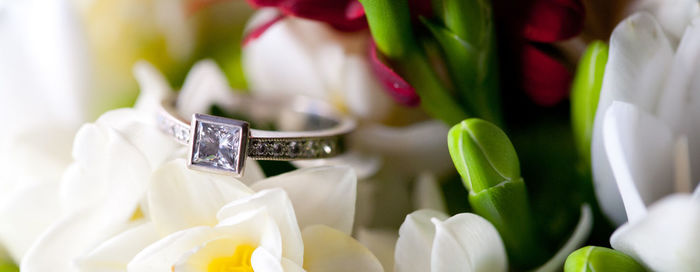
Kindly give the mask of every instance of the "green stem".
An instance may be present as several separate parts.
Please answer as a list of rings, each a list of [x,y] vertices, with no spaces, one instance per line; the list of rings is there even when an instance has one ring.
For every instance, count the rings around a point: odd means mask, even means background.
[[[421,106],[432,116],[437,118],[450,125],[456,123],[469,116],[452,98],[449,91],[440,80],[430,64],[425,54],[418,45],[412,31],[409,8],[407,0],[361,0],[367,16],[372,35],[379,51],[388,58],[392,65],[414,88],[421,99]]]

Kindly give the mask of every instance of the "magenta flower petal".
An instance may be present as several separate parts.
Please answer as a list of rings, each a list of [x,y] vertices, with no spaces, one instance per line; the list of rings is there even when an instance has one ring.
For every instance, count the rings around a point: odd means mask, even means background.
[[[283,13],[290,16],[294,16],[328,23],[335,28],[342,31],[355,31],[367,28],[367,22],[365,18],[363,9],[357,0],[247,0],[253,7],[276,7]]]
[[[284,14],[279,14],[268,21],[257,26],[245,34],[245,36],[242,41],[242,46],[244,47],[250,42],[258,38],[268,29],[273,25],[286,17]]]
[[[523,46],[522,56],[523,85],[526,92],[532,99],[536,103],[543,106],[551,106],[556,104],[567,97],[569,93],[572,76],[570,72],[560,63],[532,45],[527,44]]]
[[[524,37],[531,41],[547,43],[568,39],[577,35],[582,31],[584,22],[585,12],[584,7],[580,0],[539,0],[533,2],[529,10],[529,16],[527,16],[526,23],[522,29]]]
[[[408,106],[418,106],[420,103],[420,99],[414,88],[392,69],[384,63],[378,55],[374,41],[370,41],[370,62],[374,73],[382,84],[384,88],[396,102]]]

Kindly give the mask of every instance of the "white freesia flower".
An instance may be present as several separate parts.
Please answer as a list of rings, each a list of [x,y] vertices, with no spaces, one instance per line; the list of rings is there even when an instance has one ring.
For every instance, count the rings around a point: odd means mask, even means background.
[[[248,25],[254,38],[247,41],[243,48],[243,63],[246,76],[252,92],[262,94],[286,94],[311,96],[325,101],[359,120],[359,127],[351,138],[351,151],[337,158],[294,162],[299,167],[346,164],[352,165],[361,180],[358,213],[360,224],[389,225],[398,226],[403,219],[403,215],[415,209],[410,199],[411,183],[419,174],[427,171],[441,176],[454,170],[450,160],[445,136],[449,127],[437,120],[427,120],[425,114],[418,109],[407,109],[393,102],[376,78],[369,64],[369,31],[349,33],[337,31],[323,23],[302,19],[285,17],[271,25],[265,24],[279,15],[275,9],[260,9]]]
[[[696,17],[685,29],[677,49],[653,15],[642,13],[631,16],[620,23],[611,36],[610,52],[596,117],[592,150],[597,194],[603,209],[618,224],[628,221],[616,230],[611,239],[611,246],[629,255],[652,271],[694,271],[699,266],[700,252],[697,230],[700,226],[700,202],[697,198],[698,189],[694,198],[689,195],[700,178],[700,127],[698,123],[700,94],[700,83],[695,75],[700,69],[700,18]]]
[[[631,16],[619,24],[611,36],[610,51],[594,125],[592,145],[592,162],[596,193],[604,213],[618,225],[643,216],[648,205],[664,196],[674,192],[690,192],[700,178],[700,125],[697,121],[700,113],[700,83],[695,75],[699,70],[700,29],[698,17],[687,27],[677,48],[673,45],[663,28],[651,14],[640,13]],[[698,2],[694,0],[692,8],[697,8]]]
[[[508,262],[504,244],[498,232],[490,222],[476,214],[468,213],[462,213],[450,217],[443,212],[427,209],[416,211],[408,215],[399,230],[399,237],[396,243],[395,256],[395,271],[454,271],[458,269],[462,271],[507,271]],[[556,271],[560,270],[567,256],[585,242],[592,227],[592,212],[588,206],[584,205],[581,210],[579,222],[569,239],[550,260],[534,271]]]

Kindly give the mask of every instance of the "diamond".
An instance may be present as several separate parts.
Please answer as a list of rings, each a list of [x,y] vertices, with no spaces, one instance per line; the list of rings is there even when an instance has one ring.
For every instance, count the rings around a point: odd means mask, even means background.
[[[192,157],[192,164],[202,166],[220,169],[228,171],[239,172],[238,166],[240,146],[241,142],[242,127],[238,126],[225,124],[209,123],[200,119],[196,124],[195,136]]]

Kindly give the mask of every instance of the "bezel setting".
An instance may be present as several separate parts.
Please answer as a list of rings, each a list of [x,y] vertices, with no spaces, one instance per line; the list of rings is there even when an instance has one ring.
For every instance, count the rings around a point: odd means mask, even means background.
[[[250,130],[248,122],[226,118],[204,114],[194,113],[190,127],[190,146],[188,160],[188,167],[192,169],[202,170],[222,174],[233,175],[238,177],[242,176],[247,155],[247,147]],[[223,155],[228,155],[230,151],[230,157],[220,157]]]

